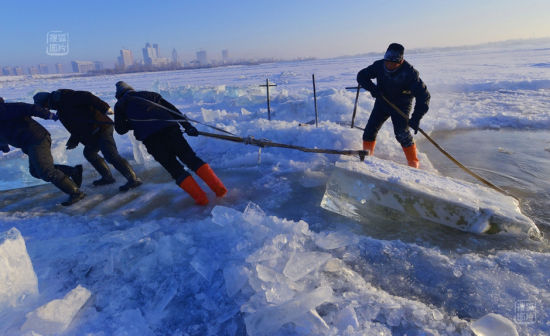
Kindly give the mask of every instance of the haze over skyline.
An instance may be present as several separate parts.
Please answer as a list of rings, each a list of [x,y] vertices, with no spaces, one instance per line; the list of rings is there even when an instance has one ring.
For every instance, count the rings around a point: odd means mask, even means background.
[[[153,2],[140,0],[114,2],[102,0],[88,3],[63,0],[54,3],[38,1],[12,1],[2,4],[3,17],[0,21],[0,31],[3,47],[0,56],[0,66],[66,63],[72,60],[101,60],[110,68],[123,48],[132,50],[135,58],[141,58],[141,48],[148,42],[159,44],[162,56],[169,57],[174,47],[185,61],[194,59],[197,50],[207,50],[209,58],[221,59],[221,49],[229,49],[232,58],[261,58],[332,57],[384,50],[389,43],[395,41],[402,43],[407,49],[464,45],[523,38],[550,37],[550,22],[547,18],[550,8],[550,0],[530,0],[519,2],[512,0],[490,0],[482,2],[467,0],[458,2],[431,0],[412,2],[398,0],[389,4],[382,0],[314,1],[310,0],[296,1],[284,0],[269,2],[247,0],[235,2],[218,0]],[[62,31],[69,34],[69,54],[65,56],[46,56],[46,34],[50,31]]]

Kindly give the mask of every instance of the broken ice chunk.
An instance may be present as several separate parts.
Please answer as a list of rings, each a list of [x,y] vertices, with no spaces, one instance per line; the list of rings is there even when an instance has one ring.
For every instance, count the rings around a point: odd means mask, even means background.
[[[322,286],[308,293],[301,294],[292,300],[276,306],[271,306],[257,311],[245,317],[246,328],[249,335],[268,335],[273,333],[285,324],[299,319],[311,310],[324,303],[332,301],[332,295],[333,291],[330,287]]]
[[[331,256],[330,254],[321,252],[298,252],[296,253],[292,254],[283,271],[283,274],[292,280],[296,281],[302,278],[309,273],[323,265]]]
[[[351,235],[338,232],[331,232],[327,233],[321,233],[317,235],[315,240],[315,244],[321,248],[327,250],[331,250],[350,245],[355,244],[358,240],[356,236]]]
[[[518,336],[518,333],[513,322],[501,315],[492,313],[486,315],[472,323],[471,328],[475,335],[480,336]]]
[[[0,311],[7,307],[15,307],[19,301],[30,295],[34,295],[38,293],[38,287],[37,278],[27,251],[24,239],[16,228],[13,228],[8,231],[0,234]]]
[[[38,308],[34,311],[27,314],[25,322],[21,328],[21,331],[33,331],[43,335],[55,334],[65,331],[72,321],[75,316],[91,296],[91,291],[79,285],[71,291],[62,299],[56,299]]]
[[[229,297],[233,297],[246,283],[248,281],[247,270],[244,266],[229,266],[225,268],[224,267],[223,272],[227,294]]]

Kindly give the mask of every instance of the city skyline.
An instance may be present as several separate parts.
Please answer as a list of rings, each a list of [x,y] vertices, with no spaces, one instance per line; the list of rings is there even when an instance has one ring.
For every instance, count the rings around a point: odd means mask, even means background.
[[[410,3],[403,1],[388,4],[381,0],[349,0],[344,2],[280,1],[275,4],[246,0],[234,4],[220,0],[190,1],[168,1],[155,5],[155,10],[151,10],[151,3],[140,0],[131,3],[98,1],[92,6],[79,2],[60,0],[53,3],[36,1],[12,2],[1,5],[3,12],[8,13],[0,22],[0,37],[5,47],[0,55],[0,66],[18,66],[27,67],[45,63],[51,66],[57,63],[67,64],[75,60],[91,60],[103,62],[108,67],[113,65],[121,49],[131,50],[136,59],[147,40],[163,46],[162,57],[170,58],[174,48],[181,59],[193,60],[196,53],[203,50],[216,55],[223,49],[232,50],[232,58],[266,58],[289,59],[312,57],[323,58],[382,51],[391,42],[401,42],[407,49],[467,45],[515,39],[550,37],[550,21],[546,17],[550,9],[550,2],[543,0],[527,0],[520,3],[512,0],[487,0],[482,3],[472,0],[465,0],[457,3],[426,0]],[[68,54],[63,56],[47,56],[46,51],[46,35],[53,30],[67,33],[69,42]]]

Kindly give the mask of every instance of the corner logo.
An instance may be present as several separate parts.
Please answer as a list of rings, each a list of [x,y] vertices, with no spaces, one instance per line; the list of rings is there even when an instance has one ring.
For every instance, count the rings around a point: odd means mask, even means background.
[[[65,32],[61,31],[51,31],[47,33],[47,45],[46,54],[50,56],[63,56],[68,55],[69,51],[69,34]]]

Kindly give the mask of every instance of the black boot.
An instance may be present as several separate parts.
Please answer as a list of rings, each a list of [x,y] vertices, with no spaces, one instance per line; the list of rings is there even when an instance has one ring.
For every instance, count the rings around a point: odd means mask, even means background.
[[[142,181],[137,177],[134,170],[126,160],[122,159],[114,163],[113,164],[116,169],[125,177],[128,179],[127,183],[119,187],[120,192],[124,192],[137,187],[141,185]]]
[[[83,166],[81,165],[77,165],[74,167],[63,165],[54,165],[56,169],[61,170],[64,174],[72,179],[78,187],[80,187],[82,183],[82,178]]]
[[[100,186],[105,185],[112,184],[116,181],[115,180],[111,173],[109,168],[105,160],[101,158],[99,158],[99,159],[91,161],[89,160],[93,167],[98,171],[101,176],[101,178],[97,180],[93,181],[93,185],[96,186]]]
[[[61,205],[66,206],[72,205],[85,197],[86,195],[82,192],[79,189],[76,185],[69,177],[65,176],[64,178],[57,182],[52,182],[55,186],[65,193],[69,195],[69,197],[66,201],[61,203]]]

